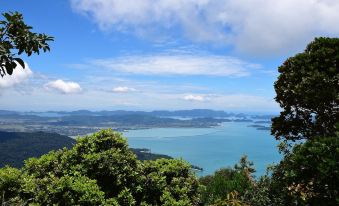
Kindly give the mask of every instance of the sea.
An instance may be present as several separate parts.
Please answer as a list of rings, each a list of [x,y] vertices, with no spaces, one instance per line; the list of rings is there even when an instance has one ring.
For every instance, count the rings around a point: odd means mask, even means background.
[[[196,166],[203,168],[203,171],[197,172],[198,176],[203,176],[212,174],[220,168],[233,167],[240,159],[243,155],[247,155],[249,160],[253,162],[256,170],[255,174],[257,177],[266,173],[266,168],[271,164],[279,163],[282,157],[279,153],[277,147],[278,141],[271,135],[269,130],[260,130],[251,126],[254,122],[225,122],[218,126],[211,128],[158,128],[131,130],[123,132],[124,136],[127,137],[130,148],[144,148],[148,149],[153,153],[165,154],[177,158],[181,158]]]

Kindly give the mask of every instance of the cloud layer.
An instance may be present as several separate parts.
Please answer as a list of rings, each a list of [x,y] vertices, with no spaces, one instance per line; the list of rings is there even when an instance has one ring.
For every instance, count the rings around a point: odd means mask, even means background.
[[[70,82],[64,81],[60,79],[57,80],[48,82],[43,86],[48,90],[54,90],[64,94],[68,94],[77,93],[81,92],[82,90],[81,86],[78,83],[74,82]]]
[[[98,59],[90,62],[94,67],[108,68],[115,71],[132,74],[161,75],[193,75],[216,76],[232,76],[237,77],[249,75],[250,71],[260,67],[259,65],[248,63],[236,58],[232,57],[213,55],[177,54],[173,55],[169,54],[158,54],[154,55],[127,56],[111,59]]]
[[[316,36],[339,36],[339,1],[327,0],[212,0],[140,0],[131,2],[124,0],[71,0],[72,9],[80,13],[89,16],[101,29],[106,30],[114,29],[119,31],[133,33],[140,36],[151,36],[150,38],[161,35],[169,34],[176,38],[178,33],[195,42],[211,42],[234,46],[236,50],[254,55],[264,55],[279,54],[298,51],[304,48],[307,42],[311,41]]]
[[[25,69],[24,69],[18,64],[16,68],[14,70],[12,75],[6,75],[3,77],[1,78],[0,76],[0,89],[3,88],[8,88],[21,83],[26,80],[31,76],[32,76],[32,72],[28,65],[25,62]]]

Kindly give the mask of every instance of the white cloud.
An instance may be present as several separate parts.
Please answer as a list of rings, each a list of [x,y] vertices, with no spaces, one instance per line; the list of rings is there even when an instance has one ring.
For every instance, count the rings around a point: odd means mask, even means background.
[[[82,89],[80,85],[78,83],[74,82],[70,82],[64,81],[60,79],[57,80],[48,82],[48,83],[44,85],[45,88],[49,90],[55,90],[64,94],[78,93],[82,91]]]
[[[184,98],[182,99],[189,101],[197,101],[201,102],[206,100],[204,96],[200,95],[195,95],[192,94],[184,96]]]
[[[160,110],[167,109],[171,110],[182,109],[199,109],[203,108],[234,111],[248,111],[275,112],[279,111],[279,105],[274,101],[273,96],[265,94],[261,95],[246,93],[241,94],[237,93],[232,94],[214,93],[213,90],[206,91],[203,89],[194,89],[181,84],[176,84],[168,85],[159,83],[157,88],[154,84],[144,87],[136,87],[142,88],[142,92],[127,93],[121,98],[108,92],[103,89],[94,89],[87,85],[88,90],[75,95],[61,95],[48,91],[54,88],[45,89],[42,87],[38,87],[27,94],[15,89],[10,92],[4,92],[1,96],[1,105],[3,109],[16,110],[25,110],[26,107],[32,110],[76,110],[80,109],[103,110],[114,110],[118,109],[135,110]]]
[[[71,0],[72,8],[76,11],[88,16],[104,30],[114,29],[125,32],[130,32],[144,36],[151,35],[152,37],[167,34],[175,35],[181,33],[187,38],[197,42],[211,42],[234,46],[236,50],[255,55],[266,54],[278,54],[298,51],[304,48],[305,44],[317,36],[339,36],[339,1],[335,0],[216,0],[140,0],[131,2],[124,0]]]
[[[122,93],[135,92],[136,90],[136,89],[128,87],[123,87],[119,86],[121,87],[114,87],[112,90],[112,92],[117,93]]]
[[[3,88],[8,88],[21,83],[29,78],[32,74],[32,72],[28,65],[25,62],[25,69],[24,69],[18,64],[16,68],[14,70],[12,75],[8,75],[8,74],[3,77],[0,77],[0,89]]]
[[[97,67],[108,68],[115,71],[120,72],[134,74],[159,75],[193,75],[216,76],[229,76],[240,77],[249,75],[250,71],[261,67],[258,65],[248,63],[236,58],[232,57],[214,55],[180,54],[173,55],[171,54],[160,54],[156,55],[126,56],[113,59],[99,59],[91,61],[90,63]]]

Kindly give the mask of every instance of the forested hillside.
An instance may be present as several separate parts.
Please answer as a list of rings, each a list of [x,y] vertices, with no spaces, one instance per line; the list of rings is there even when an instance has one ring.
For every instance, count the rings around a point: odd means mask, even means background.
[[[33,132],[35,133],[21,132],[0,132],[0,168],[7,164],[16,167],[21,167],[23,164],[23,160],[27,159],[31,157],[38,157],[49,152],[49,151],[63,148],[64,147],[71,148],[75,142],[75,140],[66,136],[60,135],[55,133]]]
[[[61,149],[65,147],[70,148],[76,143],[75,139],[62,135],[54,133],[36,132],[31,133],[29,132],[4,132],[0,131],[0,167],[7,165],[19,168],[23,166],[25,160],[32,157],[38,157],[51,151]],[[135,148],[129,148],[136,155],[139,160],[153,160],[161,158],[171,159],[172,157],[166,155],[150,153],[149,149]]]

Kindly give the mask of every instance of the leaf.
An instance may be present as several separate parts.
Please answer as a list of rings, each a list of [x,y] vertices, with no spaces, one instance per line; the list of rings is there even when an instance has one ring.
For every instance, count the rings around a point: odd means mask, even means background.
[[[25,68],[25,65],[23,60],[19,58],[14,58],[15,61],[19,63],[22,67],[23,68]]]
[[[14,71],[15,65],[13,68],[13,64],[12,64],[8,62],[7,62],[5,66],[6,70],[9,75],[12,75],[13,73],[13,69]]]
[[[3,15],[9,22],[11,19],[11,15],[8,13],[4,13]]]

